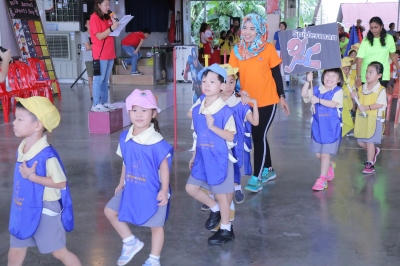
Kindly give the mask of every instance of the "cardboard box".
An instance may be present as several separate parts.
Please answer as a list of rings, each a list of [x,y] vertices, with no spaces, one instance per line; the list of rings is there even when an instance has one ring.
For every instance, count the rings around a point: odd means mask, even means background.
[[[120,108],[109,112],[94,112],[90,111],[88,115],[88,121],[89,133],[96,134],[109,134],[119,130],[123,128],[123,116],[122,111],[124,111]]]
[[[125,102],[117,102],[112,105],[116,107],[122,109],[123,123],[123,127],[126,127],[131,125],[131,121],[128,114],[126,110],[126,106]]]

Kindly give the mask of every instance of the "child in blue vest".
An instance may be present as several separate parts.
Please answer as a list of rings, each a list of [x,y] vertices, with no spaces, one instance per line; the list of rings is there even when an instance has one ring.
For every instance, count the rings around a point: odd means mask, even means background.
[[[320,176],[316,181],[312,188],[315,191],[322,191],[328,187],[328,181],[332,181],[334,177],[334,171],[335,163],[331,161],[331,156],[336,154],[341,141],[341,112],[343,104],[343,92],[342,88],[344,79],[340,67],[333,69],[328,69],[323,72],[321,79],[321,85],[308,89],[313,77],[312,73],[307,73],[306,82],[303,86],[301,94],[305,103],[311,102],[313,115],[312,122],[311,133],[312,137],[311,142],[311,151],[316,153],[317,158],[321,160]]]
[[[354,135],[357,139],[358,144],[367,152],[367,161],[363,170],[362,173],[368,174],[375,172],[374,168],[380,149],[374,145],[381,143],[383,128],[383,123],[385,120],[385,109],[387,105],[386,90],[380,83],[382,79],[383,70],[383,65],[379,62],[374,61],[369,64],[367,68],[366,79],[366,83],[358,88],[358,92],[353,92],[351,96],[358,98],[360,104],[357,109],[354,130]]]
[[[259,116],[257,102],[256,100],[249,97],[246,91],[240,92],[240,97],[236,97],[235,90],[238,68],[233,68],[228,63],[220,66],[227,71],[227,77],[226,82],[227,86],[223,87],[220,94],[222,99],[234,112],[234,117],[237,131],[236,136],[236,145],[232,148],[233,154],[237,161],[234,165],[234,171],[235,193],[234,197],[237,204],[243,203],[245,197],[243,193],[240,180],[242,175],[250,175],[252,172],[251,157],[250,153],[251,145],[251,125],[257,126],[259,122]],[[248,103],[253,104],[253,112],[251,107]]]
[[[47,141],[47,136],[43,133],[47,131],[52,132],[58,125],[60,121],[60,115],[57,109],[47,98],[36,96],[24,99],[16,98],[18,102],[16,108],[16,118],[13,123],[15,135],[24,139],[19,146],[17,153],[17,162],[15,168],[9,227],[10,237],[10,249],[8,255],[8,265],[22,265],[27,252],[27,247],[37,246],[41,254],[51,253],[65,265],[81,265],[79,259],[66,248],[66,236],[65,231],[72,231],[74,227],[74,220],[72,202],[63,164],[57,152]]]
[[[201,104],[194,107],[192,113],[193,128],[197,137],[196,144],[196,148],[190,161],[189,166],[191,173],[186,185],[186,190],[188,194],[200,202],[209,206],[211,210],[210,215],[205,224],[206,229],[210,230],[214,228],[221,222],[219,230],[212,236],[208,239],[208,243],[212,245],[222,244],[235,238],[229,215],[230,211],[229,207],[232,201],[234,189],[234,175],[233,164],[236,160],[232,155],[231,149],[234,145],[236,129],[233,112],[220,97],[220,92],[226,85],[225,81],[227,76],[226,70],[215,64],[205,68],[198,73],[199,77],[202,81],[202,91],[205,97]],[[215,195],[217,202],[201,190],[201,188],[206,189]]]
[[[152,238],[151,254],[142,266],[160,266],[160,255],[164,241],[164,231],[163,227],[168,216],[170,191],[169,182],[169,171],[173,153],[173,148],[162,138],[155,115],[161,111],[157,106],[156,99],[150,90],[143,90],[136,89],[126,98],[126,109],[133,124],[128,131],[121,132],[117,154],[123,158],[123,163],[120,181],[115,191],[115,195],[107,204],[105,208],[105,215],[122,239],[123,243],[122,253],[118,260],[117,265],[125,265],[132,259],[135,254],[141,250],[144,244],[132,234],[127,223],[151,228]]]

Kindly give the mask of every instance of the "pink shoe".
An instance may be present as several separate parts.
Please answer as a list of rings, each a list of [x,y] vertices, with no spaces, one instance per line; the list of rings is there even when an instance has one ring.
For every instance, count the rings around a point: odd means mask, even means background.
[[[322,176],[319,177],[321,178],[318,178],[312,188],[312,190],[317,191],[322,191],[328,187],[328,185],[326,177]]]
[[[377,157],[380,152],[380,150],[377,146],[375,149],[375,154],[373,162],[374,165],[376,163]]]
[[[332,161],[330,163],[330,168],[329,166],[328,172],[326,178],[328,182],[329,180],[329,182],[333,180],[335,175],[334,172],[335,166],[336,168],[336,163]]]
[[[375,171],[374,169],[374,165],[370,163],[372,162],[367,162],[365,163],[365,167],[362,172],[362,173],[366,174],[370,174],[374,172]]]

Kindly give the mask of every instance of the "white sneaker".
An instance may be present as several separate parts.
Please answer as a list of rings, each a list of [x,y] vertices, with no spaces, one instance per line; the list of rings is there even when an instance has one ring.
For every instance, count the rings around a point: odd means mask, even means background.
[[[121,255],[118,260],[117,265],[122,266],[122,265],[126,265],[133,257],[135,255],[143,248],[144,244],[140,240],[136,238],[134,243],[133,245],[129,245],[123,244],[123,248],[121,254]]]
[[[121,63],[122,61],[122,65],[125,70],[127,70],[127,65],[122,59]]]
[[[97,104],[96,106],[92,106],[91,111],[96,112],[107,112],[111,110],[105,107],[101,104]]]
[[[104,107],[108,109],[109,110],[114,110],[118,109],[111,104],[112,103],[106,102],[108,103],[104,103],[103,106]]]

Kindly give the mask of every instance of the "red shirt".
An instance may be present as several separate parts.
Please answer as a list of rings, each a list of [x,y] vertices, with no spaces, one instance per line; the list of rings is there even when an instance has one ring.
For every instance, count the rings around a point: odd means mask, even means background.
[[[98,40],[96,36],[97,33],[100,33],[105,31],[113,24],[111,19],[109,20],[101,20],[99,16],[95,13],[93,13],[90,18],[90,35],[92,43],[92,49],[93,59],[98,60],[101,51],[101,60],[108,60],[115,59],[116,57],[115,49],[114,44],[114,38],[111,36],[106,37],[106,39],[102,40]],[[103,42],[105,41],[103,50],[102,51]]]
[[[145,39],[145,36],[143,32],[133,32],[128,35],[122,40],[121,44],[125,46],[130,46],[137,47],[142,39]]]

